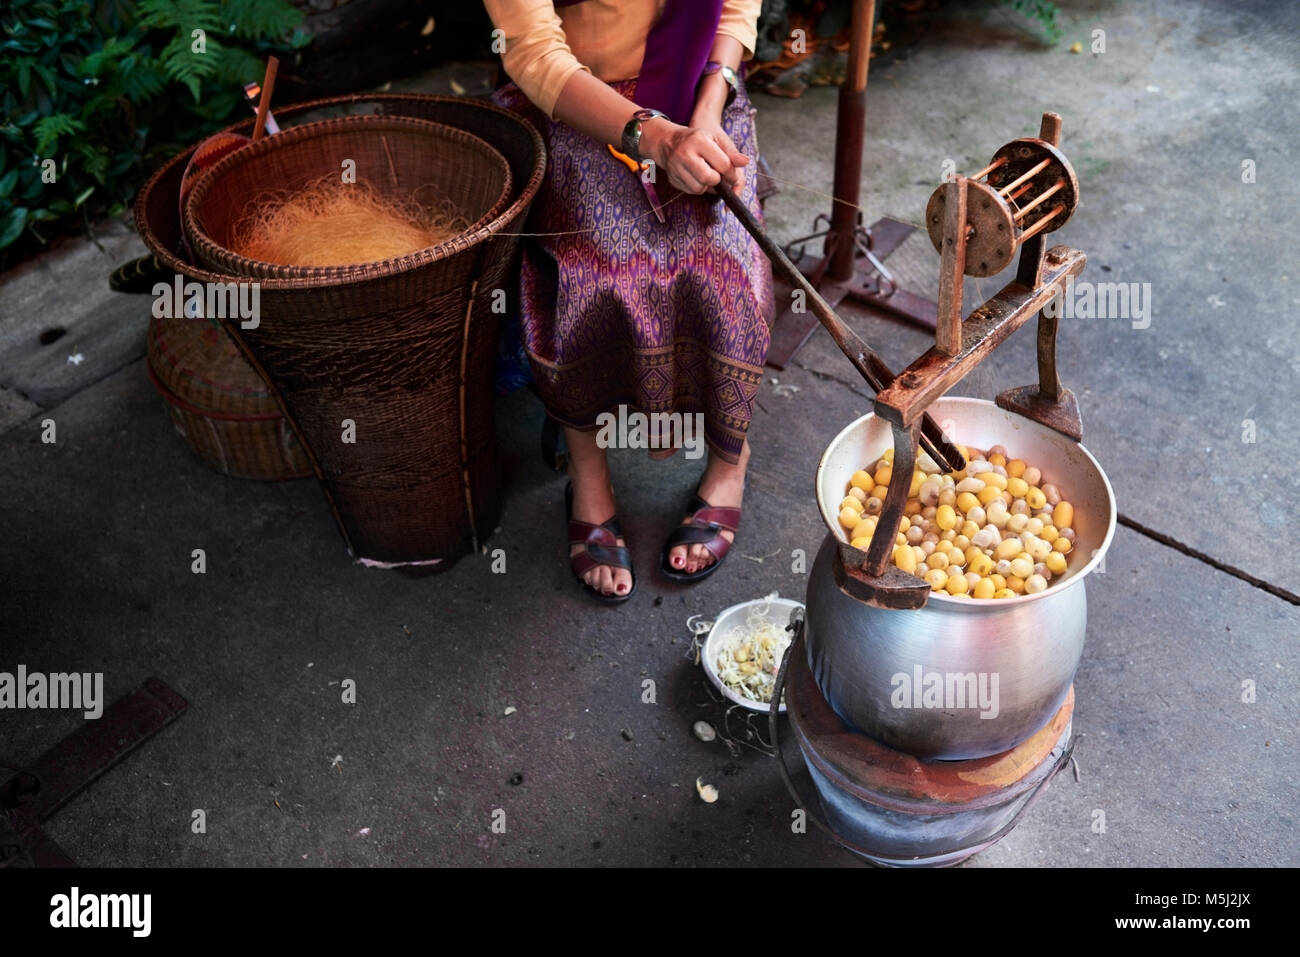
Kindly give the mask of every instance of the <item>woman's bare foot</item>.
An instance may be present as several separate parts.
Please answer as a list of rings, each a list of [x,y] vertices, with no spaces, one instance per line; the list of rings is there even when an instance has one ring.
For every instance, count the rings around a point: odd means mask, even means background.
[[[711,452],[708,465],[699,485],[698,495],[712,506],[738,508],[742,505],[746,470],[750,459],[750,448],[746,439],[737,463],[733,465],[722,460]],[[714,563],[717,559],[702,545],[679,545],[669,552],[669,563],[676,570],[692,574]],[[723,529],[720,534],[729,541],[734,541],[734,533]],[[690,523],[688,518],[682,524]]]
[[[616,510],[605,451],[597,445],[596,432],[582,432],[565,427],[565,436],[569,454],[568,474],[573,490],[572,518],[599,526],[615,515]],[[608,596],[626,595],[632,587],[632,576],[630,570],[604,565],[597,565],[586,572],[583,579],[590,588]],[[584,551],[584,545],[571,546],[570,557]],[[620,547],[627,544],[622,537],[615,541]]]

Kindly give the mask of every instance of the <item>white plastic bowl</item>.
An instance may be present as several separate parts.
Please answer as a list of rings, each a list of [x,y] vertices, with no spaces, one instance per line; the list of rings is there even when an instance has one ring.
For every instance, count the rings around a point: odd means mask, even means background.
[[[768,603],[770,607],[769,616],[774,622],[783,628],[794,609],[804,607],[803,603],[786,598],[775,598],[770,600],[760,599],[744,602],[728,607],[718,615],[704,642],[701,653],[702,663],[706,673],[713,685],[730,701],[760,713],[770,713],[770,705],[743,696],[732,690],[723,683],[716,669],[716,649],[731,628],[744,622],[751,607]],[[786,705],[781,703],[779,713],[786,712]]]

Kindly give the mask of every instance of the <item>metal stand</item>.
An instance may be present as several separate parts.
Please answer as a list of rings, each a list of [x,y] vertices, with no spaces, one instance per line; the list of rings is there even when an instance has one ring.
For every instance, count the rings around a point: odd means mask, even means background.
[[[931,332],[935,329],[936,305],[897,286],[882,261],[914,231],[912,226],[884,217],[868,228],[864,226],[859,204],[866,111],[866,95],[875,0],[854,0],[848,70],[838,101],[833,195],[837,198],[829,218],[820,214],[814,221],[814,228],[825,223],[826,228],[787,243],[786,250],[799,269],[809,278],[832,309],[847,297],[891,314]],[[819,323],[817,317],[786,308],[774,322],[767,364],[783,370]],[[803,253],[805,244],[824,237],[823,254],[819,259]]]

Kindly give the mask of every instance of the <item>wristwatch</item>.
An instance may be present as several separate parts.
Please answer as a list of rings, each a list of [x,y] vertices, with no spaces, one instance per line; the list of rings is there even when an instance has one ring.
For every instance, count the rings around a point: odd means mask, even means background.
[[[666,114],[658,110],[652,109],[640,109],[635,112],[623,128],[621,139],[621,153],[638,161],[644,158],[639,149],[643,123],[654,118],[668,118]]]
[[[709,61],[705,66],[701,78],[716,72],[720,72],[728,86],[726,105],[730,105],[739,90],[739,79],[735,70],[724,64],[714,61]]]

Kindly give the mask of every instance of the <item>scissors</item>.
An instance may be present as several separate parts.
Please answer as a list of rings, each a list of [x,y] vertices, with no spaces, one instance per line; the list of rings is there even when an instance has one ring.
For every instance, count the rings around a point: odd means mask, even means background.
[[[653,210],[660,223],[666,222],[659,199],[653,183],[642,175],[645,169],[650,168],[650,164],[642,164],[616,149],[608,143],[607,148],[611,154],[637,176],[642,184]]]

